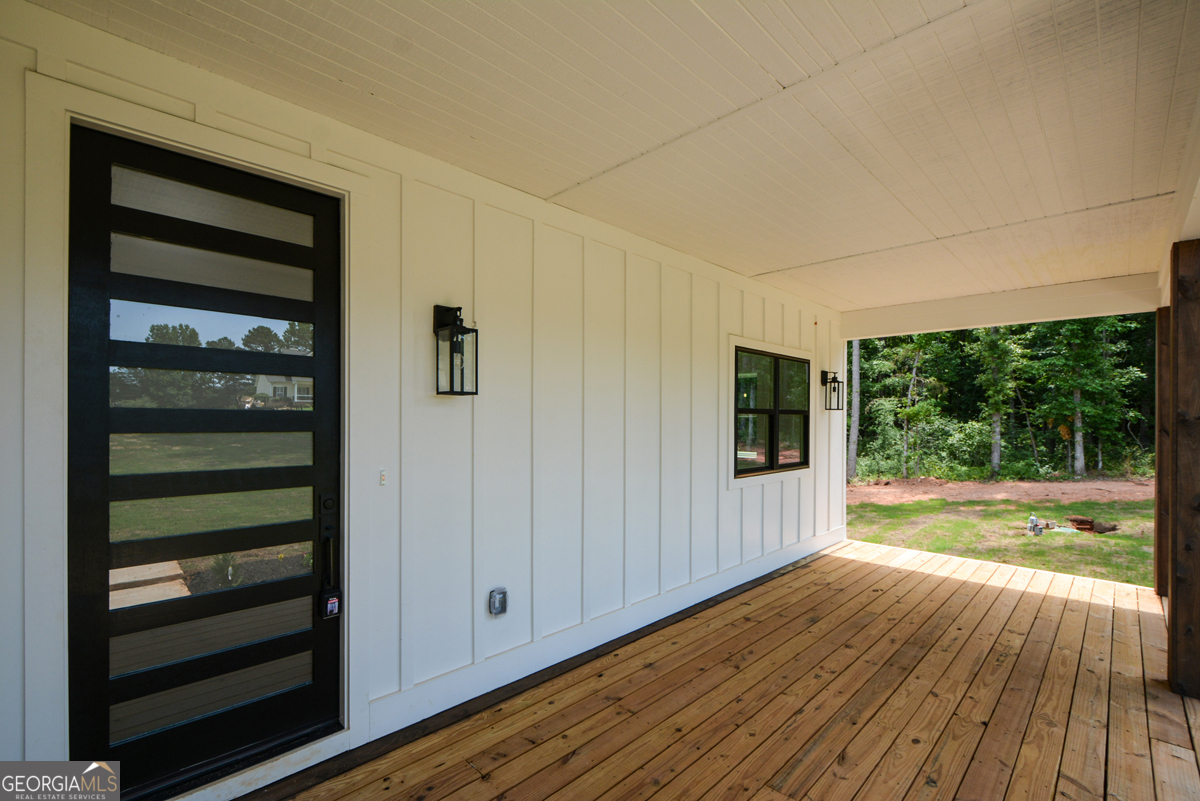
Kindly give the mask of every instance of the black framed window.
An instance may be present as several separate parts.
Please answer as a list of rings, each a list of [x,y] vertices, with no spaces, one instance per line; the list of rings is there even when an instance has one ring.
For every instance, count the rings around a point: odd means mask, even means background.
[[[735,349],[735,477],[809,467],[809,411],[810,363],[806,360],[740,347]]]

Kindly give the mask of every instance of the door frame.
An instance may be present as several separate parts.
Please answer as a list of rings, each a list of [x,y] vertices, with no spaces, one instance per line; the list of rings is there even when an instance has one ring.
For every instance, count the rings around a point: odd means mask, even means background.
[[[342,203],[342,328],[341,343],[342,441],[342,530],[350,535],[353,432],[349,396],[353,365],[349,346],[352,258],[356,215],[352,213],[353,202],[367,203],[372,192],[371,181],[363,175],[29,71],[26,75],[26,121],[23,513],[25,760],[65,760],[69,752],[67,609],[67,397],[69,132],[72,124],[79,124],[338,197]],[[352,546],[352,536],[344,536],[340,553],[347,604],[343,618],[341,707],[344,730],[255,767],[242,776],[238,789],[218,790],[218,797],[230,797],[368,741],[366,615],[356,613],[355,577],[365,575],[369,562],[366,536]]]

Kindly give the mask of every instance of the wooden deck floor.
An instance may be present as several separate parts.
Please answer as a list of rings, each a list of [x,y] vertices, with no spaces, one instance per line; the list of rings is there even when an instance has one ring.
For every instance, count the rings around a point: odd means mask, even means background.
[[[1146,588],[848,541],[799,568],[300,794],[302,801],[409,799],[605,799],[804,801],[915,799],[1199,799],[1200,780],[1194,743],[1200,743],[1200,703],[1171,694],[1165,684],[1165,630],[1159,598]]]

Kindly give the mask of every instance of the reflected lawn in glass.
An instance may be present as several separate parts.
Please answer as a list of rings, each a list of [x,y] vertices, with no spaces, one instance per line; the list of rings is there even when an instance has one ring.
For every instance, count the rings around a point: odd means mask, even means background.
[[[193,533],[306,520],[313,518],[312,487],[293,488],[116,502],[110,503],[110,542],[147,539]]]
[[[262,433],[127,434],[110,435],[110,474],[117,475],[259,468],[312,465],[312,434],[308,432],[268,432]]]

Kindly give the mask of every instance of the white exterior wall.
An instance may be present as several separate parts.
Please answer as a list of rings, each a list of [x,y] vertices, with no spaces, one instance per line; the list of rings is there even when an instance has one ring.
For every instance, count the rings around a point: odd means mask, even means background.
[[[347,626],[345,732],[197,792],[205,798],[232,797],[588,649],[844,538],[843,414],[823,412],[814,386],[812,469],[741,481],[731,479],[732,346],[740,342],[807,354],[816,380],[821,369],[843,369],[839,314],[15,0],[0,0],[0,353],[9,378],[0,389],[0,495],[9,518],[25,524],[4,528],[3,587],[25,598],[24,614],[0,619],[0,759],[58,759],[66,756],[65,513],[65,266],[66,130],[71,114],[273,174],[327,187],[347,197],[346,362]],[[432,305],[457,305],[480,330],[480,395],[473,399],[433,395]],[[502,584],[511,593],[508,615],[492,619],[485,610],[487,591]]]

